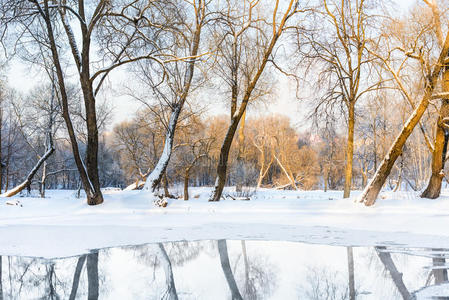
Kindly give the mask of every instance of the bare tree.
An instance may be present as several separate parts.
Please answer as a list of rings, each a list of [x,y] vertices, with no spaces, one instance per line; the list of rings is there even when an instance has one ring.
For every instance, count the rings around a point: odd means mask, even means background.
[[[373,57],[367,50],[370,38],[372,18],[369,11],[373,9],[374,1],[332,1],[322,0],[322,9],[318,9],[316,18],[321,18],[313,23],[315,28],[311,28],[307,33],[300,36],[300,55],[315,66],[306,69],[318,70],[319,79],[316,84],[318,91],[321,96],[318,100],[312,113],[315,119],[325,118],[330,114],[337,114],[341,112],[345,115],[347,122],[347,138],[344,191],[343,198],[349,198],[352,184],[354,145],[354,136],[356,117],[356,104],[368,93],[378,88],[380,82],[371,73]],[[323,85],[328,85],[327,89],[323,91]],[[305,37],[306,41],[302,42],[301,37]]]
[[[152,23],[145,14],[159,4],[151,2],[144,4],[139,1],[135,1],[131,4],[102,0],[95,4],[86,4],[84,0],[69,2],[64,0],[58,1],[2,1],[1,9],[3,26],[14,26],[22,32],[17,35],[19,40],[26,38],[33,39],[39,44],[44,45],[52,60],[52,68],[55,74],[62,110],[62,114],[67,128],[76,165],[87,196],[87,204],[92,205],[103,203],[103,198],[100,188],[100,181],[98,169],[98,142],[97,95],[110,72],[120,66],[133,62],[146,59],[152,59],[163,65],[160,60],[155,58],[154,54],[159,48],[155,47],[156,43],[152,43],[150,47],[140,47],[144,53],[137,53],[130,51],[131,46],[141,42],[143,37],[148,37],[148,31],[155,27],[161,27]],[[85,123],[87,134],[85,161],[82,157],[78,140],[69,108],[70,102],[67,91],[67,79],[65,70],[63,66],[63,55],[60,45],[67,45],[71,54],[72,63],[79,76],[78,83],[81,88],[85,114]],[[101,59],[97,60],[92,56],[95,33],[102,37],[96,41],[102,46]],[[145,28],[146,32],[141,34],[140,26]],[[74,25],[78,26],[78,31],[73,30]],[[128,13],[138,17],[128,17]],[[80,32],[79,38],[74,32]]]
[[[249,101],[254,98],[253,93],[261,77],[268,62],[273,59],[271,57],[277,42],[288,26],[287,22],[299,11],[299,1],[293,0],[287,2],[282,13],[279,9],[283,8],[280,1],[276,0],[272,12],[272,21],[269,27],[265,28],[261,25],[269,22],[261,16],[253,16],[254,9],[258,6],[259,1],[245,1],[245,5],[246,9],[242,12],[238,11],[236,15],[229,14],[225,16],[223,36],[224,36],[222,49],[226,45],[228,50],[224,54],[228,61],[226,66],[227,70],[229,87],[231,91],[231,122],[222,145],[218,162],[217,171],[217,176],[213,192],[209,201],[219,201],[226,181],[229,153],[233,139],[240,121],[246,110]],[[245,69],[250,65],[241,65],[239,53],[242,47],[246,47],[250,46],[246,42],[252,35],[256,35],[256,45],[252,45],[253,50],[245,49],[245,51],[251,51],[253,63],[251,68]],[[243,72],[245,80],[242,85],[240,81],[239,72]],[[240,101],[238,96],[239,89],[242,95]],[[227,6],[232,5],[228,1]],[[239,20],[243,18],[243,22]]]
[[[180,66],[178,61],[175,60],[173,70],[168,65],[165,71],[167,73],[172,97],[168,102],[171,112],[165,138],[164,147],[161,155],[156,165],[152,171],[147,177],[144,189],[148,190],[154,193],[165,173],[172,154],[175,132],[179,117],[189,94],[194,76],[195,66],[198,59],[200,44],[201,33],[208,20],[208,13],[207,8],[209,1],[205,0],[196,0],[188,4],[190,8],[194,17],[193,23],[195,24],[193,30],[188,29],[190,27],[187,22],[180,25],[184,27],[179,29],[181,31],[186,29],[189,35],[185,34],[180,37],[182,44],[176,46],[181,51],[187,49],[188,53],[187,55],[188,59],[181,63],[185,66]],[[156,84],[152,84],[153,90],[165,101],[167,101],[167,97]],[[179,71],[184,67],[183,76]]]

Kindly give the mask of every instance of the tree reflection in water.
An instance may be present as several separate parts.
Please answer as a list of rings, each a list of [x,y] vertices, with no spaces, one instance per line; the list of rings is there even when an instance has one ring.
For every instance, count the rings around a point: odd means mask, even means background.
[[[174,242],[98,250],[76,257],[49,260],[34,258],[0,256],[0,300],[31,299],[106,299],[143,298],[176,300],[181,299],[209,299],[212,292],[216,299],[228,298],[253,300],[270,298],[277,299],[288,299],[292,298],[320,300],[364,299],[364,293],[375,299],[411,299],[424,293],[438,299],[449,299],[439,287],[449,288],[446,260],[449,249],[416,249],[393,247],[358,248],[352,247],[316,246],[290,242],[234,241],[218,240],[220,241]],[[374,265],[365,263],[371,253]]]

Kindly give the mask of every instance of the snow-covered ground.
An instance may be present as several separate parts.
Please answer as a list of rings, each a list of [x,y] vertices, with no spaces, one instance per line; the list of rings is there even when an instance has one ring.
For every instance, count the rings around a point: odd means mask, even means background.
[[[83,198],[77,199],[74,191],[47,191],[47,198],[17,198],[23,206],[13,206],[4,204],[8,199],[0,198],[0,255],[15,255],[53,257],[69,256],[84,253],[90,249],[165,241],[218,239],[295,241],[336,245],[370,246],[377,245],[396,245],[416,247],[449,248],[449,190],[444,190],[438,200],[421,199],[415,192],[385,192],[381,194],[376,205],[370,208],[353,202],[359,192],[353,192],[353,199],[342,199],[342,191],[279,191],[262,189],[252,196],[250,201],[234,200],[223,200],[217,203],[207,202],[211,188],[192,188],[190,192],[191,200],[170,200],[167,208],[155,207],[149,200],[149,195],[142,191],[106,192],[104,204],[93,207],[88,206]]]

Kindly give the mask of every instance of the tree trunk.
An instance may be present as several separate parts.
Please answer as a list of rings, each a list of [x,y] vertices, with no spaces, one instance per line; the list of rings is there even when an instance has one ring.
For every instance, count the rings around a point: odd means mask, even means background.
[[[343,198],[349,198],[351,189],[352,182],[353,162],[354,140],[355,113],[355,101],[350,101],[348,110],[348,135],[347,140],[346,159],[345,180],[344,189],[344,193]]]
[[[427,187],[421,195],[421,197],[433,199],[438,198],[440,194],[442,180],[444,176],[443,173],[447,149],[448,135],[448,130],[445,126],[443,119],[449,117],[449,97],[445,97],[442,101],[436,126],[436,135],[434,145],[434,150],[432,154],[432,172]],[[449,69],[446,65],[443,75],[443,92],[449,92]]]
[[[245,111],[242,117],[239,130],[238,132],[239,136],[239,146],[237,158],[237,177],[236,188],[236,192],[242,192],[242,187],[244,183],[245,176],[244,167],[244,144],[245,138],[244,131],[246,115],[246,111]]]
[[[189,200],[189,194],[188,190],[189,182],[189,169],[187,168],[185,169],[184,184],[184,200]]]
[[[168,185],[168,180],[166,172],[165,171],[163,178],[163,183],[164,193],[164,197],[169,197],[171,196],[169,192]]]
[[[391,257],[390,253],[389,253],[382,251],[386,249],[387,248],[383,247],[376,247],[376,251],[381,261],[385,268],[389,273],[398,291],[401,295],[404,300],[409,300],[413,299],[412,296],[405,285],[402,278],[402,273],[399,272],[396,267]]]
[[[88,300],[97,300],[99,297],[99,287],[98,266],[98,258],[99,254],[98,251],[97,251],[87,255],[87,261],[86,266],[87,266],[88,288]]]
[[[213,193],[209,201],[219,201],[226,182],[227,168],[229,153],[232,143],[233,138],[235,134],[241,115],[239,114],[231,120],[231,123],[226,134],[224,141],[220,150],[220,154],[217,169],[217,176]]]
[[[69,298],[69,300],[75,300],[76,298],[78,288],[81,274],[82,268],[86,259],[86,255],[83,255],[78,258],[78,259],[73,279],[71,291]]]
[[[240,293],[230,266],[229,256],[228,255],[227,244],[226,240],[218,240],[217,242],[220,259],[221,265],[226,279],[231,292],[231,294],[232,300],[243,300],[243,299]]]
[[[47,169],[47,164],[48,163],[44,162],[43,167],[42,176],[40,186],[40,194],[41,198],[45,198],[46,183]]]
[[[172,264],[162,243],[160,243],[156,246],[158,247],[161,254],[160,258],[162,267],[163,267],[166,278],[166,282],[168,295],[168,299],[171,300],[177,300],[178,298],[174,279],[173,274]]]
[[[70,116],[69,107],[69,103],[63,70],[60,61],[57,44],[55,40],[48,2],[44,2],[44,10],[36,1],[36,8],[39,12],[44,20],[46,26],[51,53],[57,79],[62,111],[62,115],[66,125],[75,162],[85,191],[86,191],[87,203],[90,205],[98,204],[103,202],[103,198],[99,188],[98,177],[90,179],[89,174],[98,174],[97,166],[92,164],[96,162],[92,158],[97,156],[97,153],[89,153],[89,150],[95,151],[91,144],[94,140],[96,131],[96,124],[92,124],[92,105],[95,111],[95,103],[85,103],[86,107],[86,120],[88,120],[87,128],[88,132],[88,142],[87,155],[88,167],[87,169],[81,157],[75,132]],[[83,57],[84,69],[88,69],[89,64],[88,57],[88,52],[89,43],[84,44],[88,37],[83,34]],[[83,91],[84,98],[89,97],[85,92],[86,86],[86,82],[91,80],[83,77],[80,81]],[[85,31],[87,28],[81,28]]]
[[[167,168],[172,152],[175,132],[178,119],[183,107],[178,104],[172,112],[171,114],[164,144],[164,148],[162,153],[154,169],[148,176],[145,184],[144,189],[149,190],[154,193],[159,185]]]
[[[354,267],[353,248],[351,247],[347,247],[348,270],[348,274],[349,298],[351,300],[355,300],[356,298],[355,284],[354,275]]]
[[[425,93],[418,106],[414,110],[398,135],[387,154],[381,163],[374,176],[364,190],[359,201],[364,203],[365,205],[370,206],[374,204],[381,189],[384,184],[386,179],[390,173],[393,166],[396,160],[402,152],[403,147],[408,138],[426,110],[429,104],[443,66],[449,51],[449,34],[447,34],[443,48],[431,74],[426,81]]]

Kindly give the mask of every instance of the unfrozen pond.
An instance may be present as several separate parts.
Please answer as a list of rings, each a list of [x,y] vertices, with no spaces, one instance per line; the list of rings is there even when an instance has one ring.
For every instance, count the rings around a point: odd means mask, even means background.
[[[1,256],[0,265],[0,299],[287,299],[355,299],[387,299],[449,299],[449,288],[446,258],[449,258],[449,249],[402,248],[397,246],[379,247],[347,247],[307,244],[291,242],[210,240],[189,242],[185,241],[101,249],[76,257],[46,259],[27,257]]]

